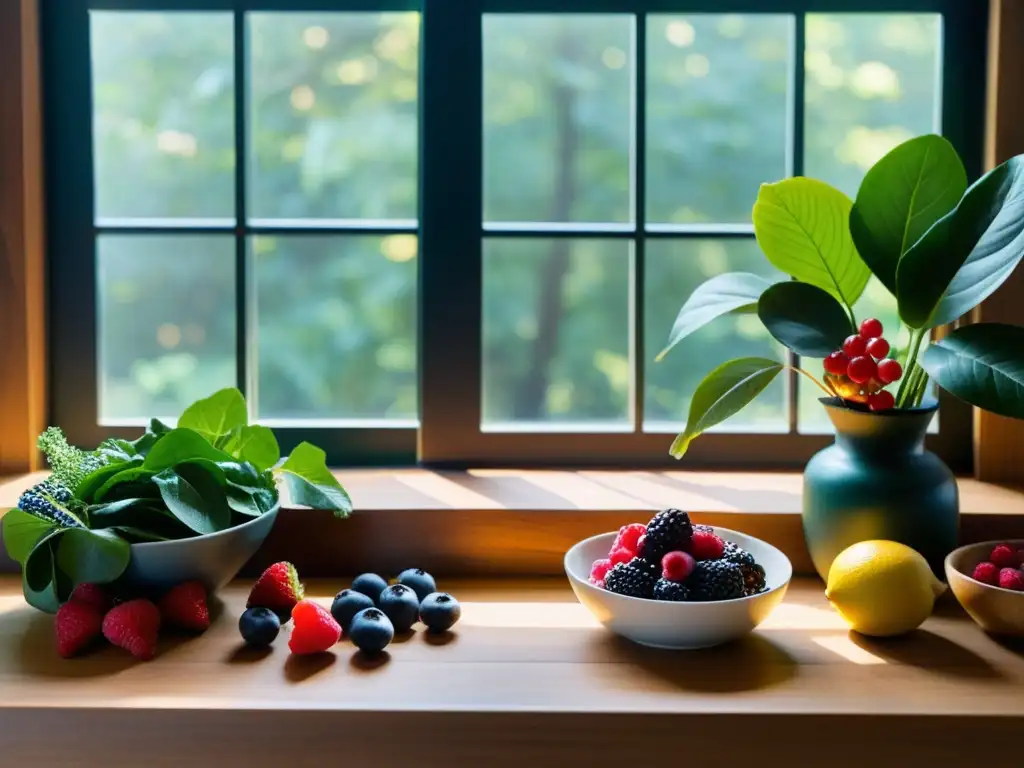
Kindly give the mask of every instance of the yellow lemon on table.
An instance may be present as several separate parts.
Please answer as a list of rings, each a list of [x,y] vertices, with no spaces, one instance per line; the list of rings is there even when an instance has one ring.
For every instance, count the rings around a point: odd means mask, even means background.
[[[837,556],[830,567],[825,595],[852,629],[866,635],[883,637],[903,634],[917,628],[932,612],[935,600],[945,589],[945,585],[935,577],[926,560],[915,550],[894,541],[872,540],[850,546]]]

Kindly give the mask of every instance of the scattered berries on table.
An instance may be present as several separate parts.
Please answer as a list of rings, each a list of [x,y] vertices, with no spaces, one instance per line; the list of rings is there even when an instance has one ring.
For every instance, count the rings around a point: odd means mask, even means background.
[[[878,319],[872,318],[868,318],[861,322],[859,329],[859,334],[865,338],[877,338],[883,336],[883,325]]]
[[[592,585],[604,588],[607,574],[613,566],[613,564],[610,559],[605,558],[594,561],[592,565],[589,580]]]
[[[866,345],[866,353],[876,360],[882,360],[888,356],[890,349],[890,345],[888,341],[880,337],[869,339]]]
[[[623,548],[629,551],[635,556],[639,554],[641,537],[645,535],[646,531],[646,526],[638,523],[633,523],[620,528],[612,546],[612,550],[619,548]]]
[[[259,607],[253,607],[245,610],[239,620],[239,631],[244,641],[252,647],[261,648],[269,647],[277,637],[281,626],[278,616],[275,612],[267,608]]]
[[[687,585],[674,581],[662,578],[656,582],[653,595],[656,600],[678,602],[682,602],[691,600],[691,592]]]
[[[418,600],[422,600],[428,595],[436,591],[437,587],[435,579],[428,573],[421,569],[407,569],[398,575],[397,583],[411,588],[415,593]]]
[[[388,587],[381,592],[378,601],[378,606],[391,622],[396,632],[401,633],[408,632],[418,619],[420,611],[420,602],[415,593],[410,587],[400,584],[396,584]]]
[[[1017,554],[1012,547],[1007,544],[1001,544],[994,547],[989,557],[989,561],[1001,568],[1011,568],[1018,565]]]
[[[335,597],[330,610],[332,615],[346,633],[348,632],[353,618],[360,611],[375,606],[375,601],[363,593],[350,589],[341,590]]]
[[[190,581],[176,586],[166,593],[159,602],[159,607],[163,623],[181,629],[197,632],[205,631],[210,625],[210,618],[207,602],[206,590],[202,583],[197,581]]]
[[[995,586],[999,585],[999,566],[992,562],[986,561],[978,564],[975,568],[972,574],[972,578],[983,583]]]
[[[1004,589],[1016,591],[1024,591],[1024,572],[1012,567],[1000,568],[998,586]]]
[[[57,611],[54,622],[57,651],[62,658],[69,658],[75,656],[102,635],[103,615],[100,609],[89,603],[72,600],[62,605]]]
[[[689,577],[695,566],[695,561],[694,556],[689,553],[678,551],[674,551],[666,554],[662,559],[662,564],[661,578],[667,580],[677,582],[683,582]]]
[[[160,612],[156,605],[146,599],[136,599],[119,604],[110,610],[102,620],[102,632],[109,642],[128,651],[139,660],[148,660],[154,658],[161,619]]]
[[[72,592],[69,599],[70,601],[87,605],[94,607],[102,616],[111,607],[112,601],[104,588],[98,585],[85,583],[78,585]]]
[[[304,598],[304,589],[294,565],[288,562],[278,562],[267,568],[254,585],[247,600],[246,607],[263,607],[271,609],[277,613],[282,623],[287,622],[295,605]]]
[[[298,655],[312,654],[327,651],[339,641],[341,634],[341,627],[328,610],[311,600],[302,599],[292,608],[291,615],[294,625],[288,643],[291,653]]]
[[[387,647],[394,638],[394,628],[387,616],[379,608],[367,608],[360,612],[353,618],[348,635],[357,648],[367,654],[374,654],[379,653]]]
[[[857,335],[851,335],[843,342],[842,351],[851,361],[855,358],[863,356],[866,351],[867,341],[863,336]]]
[[[718,601],[739,598],[744,596],[744,580],[740,565],[724,560],[698,561],[694,571],[687,583],[690,589],[693,599],[697,601]]]
[[[688,514],[684,511],[669,508],[658,512],[652,519],[647,526],[645,534],[645,542],[642,556],[650,562],[660,564],[662,558],[670,551],[688,550],[692,533],[692,527]]]
[[[879,412],[892,409],[895,405],[895,398],[888,390],[881,390],[868,396],[868,407],[873,412]]]
[[[372,573],[365,573],[358,576],[353,580],[351,588],[356,591],[364,594],[371,598],[376,604],[381,593],[388,585],[386,580],[378,574]]]
[[[654,587],[660,575],[660,566],[644,558],[638,557],[627,563],[621,563],[614,566],[607,574],[605,580],[605,589],[614,593],[627,596],[645,598],[652,598]]]
[[[724,551],[725,543],[721,538],[714,533],[698,532],[693,534],[691,541],[690,552],[696,560],[714,560],[722,557]]]
[[[447,593],[433,593],[425,598],[420,607],[420,618],[429,631],[436,633],[448,631],[461,618],[461,606],[456,598]]]

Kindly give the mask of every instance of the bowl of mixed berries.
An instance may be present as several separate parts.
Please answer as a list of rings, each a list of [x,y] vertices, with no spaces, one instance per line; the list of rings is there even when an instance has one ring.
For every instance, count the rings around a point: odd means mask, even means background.
[[[950,553],[945,560],[945,572],[951,591],[973,620],[983,629],[994,634],[1024,637],[1024,539],[1005,541],[991,541],[963,546]]]
[[[755,629],[782,600],[792,575],[792,564],[782,552],[762,540],[724,528],[692,524],[687,513],[673,508],[659,511],[647,525],[636,523],[579,542],[566,553],[565,568],[575,595],[607,629],[645,646],[670,649],[693,649],[710,647],[737,639]]]

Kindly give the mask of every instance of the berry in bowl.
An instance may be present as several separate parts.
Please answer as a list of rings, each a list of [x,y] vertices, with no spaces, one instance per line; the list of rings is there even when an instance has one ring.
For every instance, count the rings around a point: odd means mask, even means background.
[[[726,528],[692,525],[686,512],[669,508],[658,513],[646,526],[637,523],[578,542],[566,553],[565,568],[571,585],[580,602],[608,629],[642,645],[670,649],[694,649],[715,646],[741,637],[756,628],[783,599],[792,574],[792,565],[783,553],[766,542]]]
[[[945,573],[952,592],[969,615],[982,629],[994,634],[1024,637],[1024,539],[1007,541],[990,541],[960,547],[948,555],[945,561]]]

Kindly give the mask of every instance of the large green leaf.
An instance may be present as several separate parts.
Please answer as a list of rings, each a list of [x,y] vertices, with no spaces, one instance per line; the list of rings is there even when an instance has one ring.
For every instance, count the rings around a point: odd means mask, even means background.
[[[126,527],[145,530],[164,539],[174,539],[188,537],[194,535],[193,531],[187,527],[164,506],[159,496],[156,500],[147,498],[133,498],[110,502],[90,507],[88,512],[92,529],[103,529],[108,528],[121,529]]]
[[[2,526],[4,543],[7,554],[14,560],[23,566],[30,553],[40,541],[57,528],[55,524],[47,520],[42,519],[17,508],[7,510],[3,517]]]
[[[75,491],[75,495],[87,503],[91,501],[100,488],[104,486],[109,479],[128,469],[141,466],[144,460],[141,456],[136,456],[126,460],[115,460],[110,463],[98,468],[84,477],[79,483]]]
[[[248,424],[248,415],[244,397],[237,388],[225,388],[204,399],[198,400],[187,408],[178,420],[178,427],[187,427],[200,434],[212,444],[231,434],[232,430]]]
[[[40,541],[27,557],[22,570],[23,593],[27,603],[38,610],[48,613],[55,613],[70,591],[67,579],[60,576],[57,570],[55,552],[64,531],[55,531]]]
[[[333,510],[339,518],[347,516],[352,511],[352,503],[346,491],[326,466],[326,455],[324,451],[306,442],[301,442],[279,469],[283,473],[292,502],[319,509]]]
[[[203,467],[195,464],[181,464],[174,468],[162,471],[153,478],[160,489],[162,499],[174,516],[190,529],[201,534],[213,533],[230,527],[231,511],[224,491],[216,477]]]
[[[758,303],[758,316],[774,338],[799,355],[816,358],[825,357],[842,346],[844,339],[854,331],[847,313],[834,297],[817,287],[804,283],[791,281],[773,285],[762,294]]]
[[[111,530],[93,530],[76,528],[67,530],[57,546],[56,553],[58,567],[76,586],[85,583],[105,584],[116,580],[126,570],[130,557],[130,544]]]
[[[154,445],[145,459],[143,468],[158,472],[184,462],[196,459],[206,459],[213,462],[232,461],[233,457],[212,445],[198,433],[188,428],[179,427],[166,434]]]
[[[672,328],[667,346],[657,357],[658,362],[681,340],[716,318],[731,312],[756,309],[758,299],[765,290],[772,285],[771,281],[752,273],[736,272],[718,275],[704,282],[693,291],[680,310]]]
[[[955,320],[989,296],[1014,270],[1024,255],[1024,157],[1018,156],[995,168],[970,187],[958,206],[934,225],[901,259],[897,271],[897,294],[900,317],[911,328],[928,328]]]
[[[693,439],[712,427],[731,417],[748,404],[765,389],[785,366],[777,361],[764,358],[741,358],[726,362],[707,375],[698,386],[691,402],[686,428],[673,442],[670,452],[675,458],[682,458]]]
[[[274,466],[280,458],[280,450],[276,437],[270,428],[260,425],[247,425],[235,429],[224,443],[224,450],[233,456],[250,463],[259,471],[263,471]]]
[[[996,414],[1024,420],[1024,328],[1005,324],[984,323],[960,328],[926,349],[921,361],[923,368],[939,386],[968,403]]]
[[[932,225],[956,206],[967,188],[966,172],[957,152],[947,140],[937,135],[925,135],[904,142],[889,152],[868,171],[861,184],[849,220],[850,231],[860,255],[875,275],[894,296],[897,291],[897,266],[901,256],[928,231]]]
[[[758,243],[768,259],[775,267],[801,281],[818,287],[832,295],[845,305],[852,307],[860,296],[870,276],[870,270],[857,253],[848,225],[852,202],[844,193],[821,181],[800,177],[769,184],[762,184],[753,211],[753,222]]]
[[[92,498],[93,503],[101,503],[115,487],[124,483],[134,482],[146,480],[153,476],[154,472],[141,466],[133,466],[119,472],[108,479],[104,483],[95,493]]]

